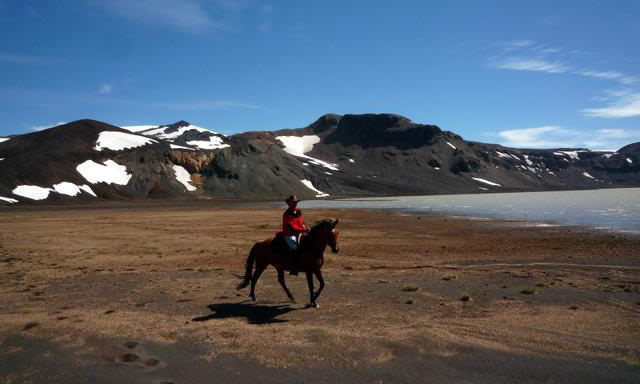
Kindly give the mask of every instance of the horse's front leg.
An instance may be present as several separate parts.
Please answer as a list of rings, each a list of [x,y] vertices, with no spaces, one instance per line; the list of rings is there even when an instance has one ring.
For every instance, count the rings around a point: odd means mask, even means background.
[[[314,290],[313,273],[311,272],[306,272],[306,276],[308,285],[310,301],[309,304],[311,307],[314,302]]]
[[[313,293],[312,300],[312,306],[318,308],[319,306],[316,302],[316,301],[320,295],[323,289],[325,284],[323,279],[322,274],[320,269],[317,269],[314,273],[319,282],[320,285],[318,290],[316,291],[318,292]]]

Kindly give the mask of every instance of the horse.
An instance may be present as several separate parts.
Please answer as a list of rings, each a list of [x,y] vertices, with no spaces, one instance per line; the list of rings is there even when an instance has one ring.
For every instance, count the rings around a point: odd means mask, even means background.
[[[324,252],[328,244],[334,254],[339,252],[338,239],[339,232],[335,229],[340,220],[324,219],[313,226],[306,236],[302,238],[300,246],[300,259],[298,263],[298,271],[306,273],[309,292],[310,302],[306,307],[318,308],[317,300],[325,285],[321,271],[324,261]],[[238,290],[245,288],[251,283],[251,287],[249,297],[255,302],[255,286],[262,273],[269,265],[273,265],[277,271],[279,282],[291,302],[296,302],[285,282],[285,271],[290,271],[293,259],[291,253],[283,253],[275,251],[273,245],[275,239],[271,238],[260,242],[256,242],[251,249],[246,261],[246,272],[241,283],[237,286]],[[314,274],[319,283],[319,289],[314,293]],[[255,263],[255,270],[252,269]]]

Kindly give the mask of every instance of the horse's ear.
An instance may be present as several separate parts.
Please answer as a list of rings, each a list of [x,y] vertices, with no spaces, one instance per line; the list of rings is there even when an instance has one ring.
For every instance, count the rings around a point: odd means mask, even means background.
[[[333,228],[334,228],[338,225],[339,221],[339,219],[337,219],[333,222],[332,226],[333,224]]]

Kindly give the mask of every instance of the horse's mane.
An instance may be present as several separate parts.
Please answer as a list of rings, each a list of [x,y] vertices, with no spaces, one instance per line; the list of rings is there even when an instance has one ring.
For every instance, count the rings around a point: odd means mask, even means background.
[[[316,233],[322,228],[327,225],[330,225],[334,222],[330,219],[324,219],[322,220],[317,222],[311,227],[310,232],[309,234],[312,235]]]
[[[324,219],[322,220],[317,222],[312,226],[308,235],[303,238],[303,244],[301,245],[305,246],[311,239],[315,238],[320,230],[329,225],[332,225],[333,221],[334,220],[328,219]]]

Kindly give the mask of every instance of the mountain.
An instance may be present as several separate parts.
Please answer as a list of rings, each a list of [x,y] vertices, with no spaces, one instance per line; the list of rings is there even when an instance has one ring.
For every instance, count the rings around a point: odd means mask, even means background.
[[[391,114],[336,115],[328,113],[306,127],[269,132],[249,132],[227,136],[181,121],[173,124],[119,127],[92,120],[81,120],[37,132],[0,139],[0,203],[11,204],[41,201],[160,198],[236,198],[279,199],[293,193],[303,198],[358,196],[558,190],[640,186],[640,143],[631,144],[615,152],[600,152],[583,149],[565,148],[538,150],[509,148],[498,145],[466,141],[460,136],[433,125],[418,124],[402,116]]]

